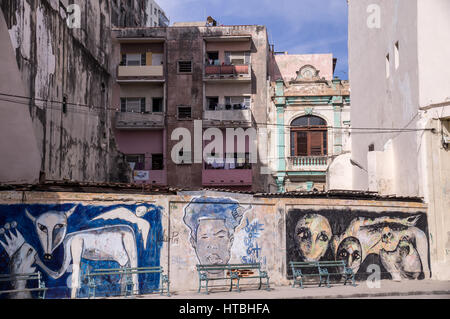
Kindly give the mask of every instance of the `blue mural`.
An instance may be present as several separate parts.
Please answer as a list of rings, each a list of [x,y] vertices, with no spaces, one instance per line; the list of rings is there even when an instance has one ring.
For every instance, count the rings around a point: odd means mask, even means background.
[[[265,225],[260,223],[257,219],[250,223],[247,217],[246,222],[246,226],[244,227],[245,233],[244,243],[246,247],[246,251],[247,255],[241,257],[242,264],[243,263],[249,264],[254,263],[258,263],[266,264],[266,257],[261,256],[261,248],[258,244],[257,240],[264,229],[263,226]]]
[[[86,297],[88,289],[84,274],[95,269],[105,269],[125,267],[160,266],[160,254],[163,243],[163,232],[161,220],[162,208],[151,204],[134,205],[88,206],[70,204],[36,205],[0,205],[0,274],[31,273],[37,271],[42,273],[47,290],[46,298]],[[100,284],[95,295],[118,295],[123,288],[123,279],[118,276],[98,276],[95,280]],[[149,293],[159,288],[160,274],[133,275],[132,281],[141,293]],[[1,298],[26,298],[37,297],[34,292],[18,294],[2,295]],[[11,285],[17,289],[17,283],[1,282],[0,290],[9,290]],[[33,283],[29,282],[26,288],[33,288]]]

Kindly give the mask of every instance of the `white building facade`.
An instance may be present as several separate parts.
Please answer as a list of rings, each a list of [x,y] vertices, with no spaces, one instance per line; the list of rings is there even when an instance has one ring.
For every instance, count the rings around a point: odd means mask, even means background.
[[[450,276],[450,155],[449,151],[450,105],[450,87],[448,83],[450,76],[450,0],[349,0],[349,72],[353,105],[351,115],[353,128],[366,128],[365,134],[352,134],[353,189],[376,191],[383,195],[422,196],[428,205],[428,219],[432,278],[449,280]]]

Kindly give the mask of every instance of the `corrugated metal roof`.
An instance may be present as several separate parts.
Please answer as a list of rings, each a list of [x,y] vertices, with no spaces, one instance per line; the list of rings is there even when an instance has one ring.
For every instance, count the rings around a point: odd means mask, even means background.
[[[0,184],[0,191],[37,191],[60,192],[112,193],[145,194],[151,195],[156,194],[175,195],[181,192],[203,191],[218,192],[223,192],[250,195],[261,198],[323,198],[346,199],[367,199],[393,201],[424,202],[422,197],[414,197],[391,195],[381,195],[375,192],[346,190],[312,191],[276,193],[270,193],[247,191],[223,188],[198,188],[186,189],[152,185],[148,184],[112,183],[78,182],[64,181],[48,181],[38,184],[22,184],[18,185],[4,184]]]

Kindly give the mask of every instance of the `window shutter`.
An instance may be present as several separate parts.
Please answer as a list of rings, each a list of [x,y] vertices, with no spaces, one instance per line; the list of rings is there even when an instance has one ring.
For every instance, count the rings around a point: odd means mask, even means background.
[[[121,98],[121,112],[126,112],[126,100],[125,98]]]
[[[146,53],[142,53],[144,54],[141,54],[141,66],[145,66],[146,64]]]
[[[249,109],[251,106],[251,97],[244,97],[244,103],[246,108]]]
[[[230,58],[231,56],[231,52],[225,52],[225,64],[230,64],[231,62]]]
[[[145,98],[141,98],[141,113],[145,113],[146,111],[146,100]]]
[[[307,133],[305,132],[297,132],[297,152],[296,156],[308,156],[308,152]]]
[[[126,54],[122,54],[122,57],[121,64],[125,66],[127,64],[127,60],[126,56],[127,58]]]
[[[249,64],[250,62],[250,52],[245,52],[245,56],[244,61],[245,64]]]
[[[311,142],[310,151],[312,156],[318,156],[322,155],[322,146],[323,136],[323,132],[310,132],[310,144]]]

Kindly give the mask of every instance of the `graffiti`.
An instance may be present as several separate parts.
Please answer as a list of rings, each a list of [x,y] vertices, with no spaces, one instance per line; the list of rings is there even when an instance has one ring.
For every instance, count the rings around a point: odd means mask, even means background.
[[[231,255],[231,249],[234,239],[234,231],[240,224],[246,211],[252,206],[243,207],[235,200],[226,198],[198,197],[193,199],[184,209],[184,221],[190,230],[190,242],[195,251],[199,264],[226,264],[230,261]]]
[[[0,232],[5,237],[0,243],[7,255],[9,262],[5,263],[4,254],[0,255],[0,269],[2,274],[29,273],[37,269],[43,273],[49,290],[47,296],[52,297],[67,297],[76,298],[86,294],[87,288],[83,275],[88,269],[149,266],[159,266],[159,257],[162,244],[152,240],[162,234],[161,215],[161,208],[153,205],[117,205],[109,207],[95,206],[69,205],[11,205],[9,206],[0,206],[0,222],[5,222]],[[158,288],[159,278],[152,278],[152,274],[132,275],[133,286],[138,290],[151,291]],[[113,294],[124,290],[126,276],[108,277],[97,278],[100,284],[109,284],[110,291],[103,289],[104,294]],[[98,291],[101,296],[102,287]],[[23,295],[19,298],[29,297]]]
[[[367,275],[362,265],[373,264],[380,266],[385,277],[393,280],[429,278],[430,274],[426,217],[422,212],[414,215],[394,212],[381,214],[372,213],[363,211],[338,210],[322,210],[318,211],[304,210],[293,210],[288,213],[286,224],[287,228],[287,261],[343,260],[360,278]]]
[[[257,238],[259,238],[260,234],[264,229],[263,226],[265,225],[258,223],[260,222],[256,219],[250,223],[247,217],[246,222],[246,226],[244,227],[245,233],[244,243],[246,247],[246,251],[247,255],[241,257],[242,263],[255,263],[259,262],[265,264],[267,259],[261,255],[261,247],[258,246]]]

